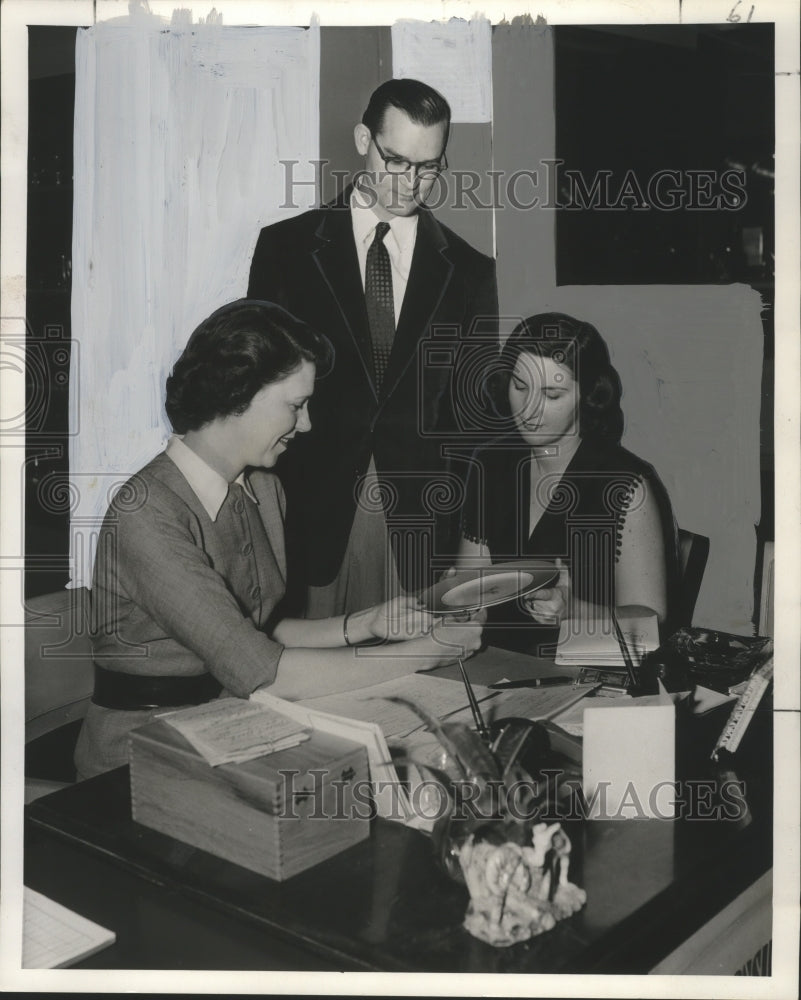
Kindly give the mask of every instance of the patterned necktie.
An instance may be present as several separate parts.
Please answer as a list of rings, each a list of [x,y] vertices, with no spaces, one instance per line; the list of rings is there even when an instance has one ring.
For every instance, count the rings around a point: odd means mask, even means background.
[[[374,239],[367,251],[365,279],[365,298],[369,325],[373,347],[373,356],[377,388],[380,393],[395,334],[395,323],[391,265],[388,251],[383,241],[391,226],[386,222],[379,222],[376,226]]]

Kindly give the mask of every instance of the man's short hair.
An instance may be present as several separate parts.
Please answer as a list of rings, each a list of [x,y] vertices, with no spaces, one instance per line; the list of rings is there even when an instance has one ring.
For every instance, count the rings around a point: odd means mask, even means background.
[[[444,123],[447,132],[450,123],[451,111],[447,100],[437,91],[419,80],[403,78],[389,80],[380,85],[373,93],[361,121],[373,135],[380,133],[388,107],[394,107],[403,112],[416,124],[428,126]]]

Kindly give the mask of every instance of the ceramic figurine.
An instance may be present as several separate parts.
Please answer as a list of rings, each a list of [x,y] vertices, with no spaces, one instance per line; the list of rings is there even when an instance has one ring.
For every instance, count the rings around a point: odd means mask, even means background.
[[[539,823],[532,830],[532,847],[507,842],[499,845],[476,840],[472,834],[464,843],[459,852],[459,859],[471,900],[464,921],[465,928],[474,936],[494,946],[510,946],[552,929],[556,923],[580,909],[586,901],[586,893],[568,881],[570,841],[558,823],[551,824]]]

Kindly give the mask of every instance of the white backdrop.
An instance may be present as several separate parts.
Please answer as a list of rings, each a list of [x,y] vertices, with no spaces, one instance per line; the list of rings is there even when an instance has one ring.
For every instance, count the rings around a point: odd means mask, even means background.
[[[294,185],[294,208],[280,208],[287,200],[283,158],[309,162],[319,157],[319,28],[224,28],[218,24],[170,24],[140,12],[78,32],[76,52],[72,331],[75,346],[69,387],[73,402],[70,451],[72,505],[71,560],[74,586],[90,583],[94,541],[110,496],[121,482],[161,450],[170,431],[162,409],[165,379],[189,334],[202,319],[220,305],[245,294],[252,252],[260,227],[313,205],[314,187]]]

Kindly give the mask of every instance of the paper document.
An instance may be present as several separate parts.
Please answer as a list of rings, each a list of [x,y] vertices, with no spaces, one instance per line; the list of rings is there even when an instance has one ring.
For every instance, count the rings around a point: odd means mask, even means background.
[[[701,685],[697,685],[692,692],[691,709],[693,715],[700,715],[710,711],[724,704],[730,703],[736,700],[736,694],[724,694],[720,692],[709,689]],[[687,691],[687,698],[691,696]]]
[[[161,716],[163,720],[179,731],[211,766],[246,761],[298,745],[309,738],[309,731],[286,714],[253,701],[234,698],[222,698],[202,705]]]
[[[419,705],[432,715],[441,719],[469,706],[463,682],[455,680],[418,674],[411,674],[354,691],[305,700],[303,704],[316,710],[378,724],[386,738],[406,735],[425,726],[423,720],[406,706],[389,701],[388,697],[399,696]],[[476,700],[482,702],[497,694],[486,687],[473,685]]]
[[[610,621],[602,619],[595,619],[585,622],[572,619],[564,619],[561,624],[555,658],[556,665],[625,666],[625,661]],[[618,620],[622,634],[635,664],[639,663],[645,653],[659,648],[658,618],[655,614],[628,617],[619,613]]]
[[[44,969],[65,968],[114,943],[116,939],[115,933],[85,918],[28,887],[24,887],[23,954],[21,967],[29,969]]]
[[[521,717],[537,721],[549,721],[576,703],[581,704],[585,697],[597,689],[598,684],[584,684],[576,687],[571,685],[534,688],[520,688],[501,691],[497,699],[491,703],[491,713],[487,722],[509,716]]]
[[[443,94],[451,106],[451,120],[455,123],[491,122],[492,118],[492,65],[491,26],[489,20],[481,17],[458,20],[454,17],[443,22],[418,20],[397,20],[391,27],[393,69],[395,76],[424,80]]]

